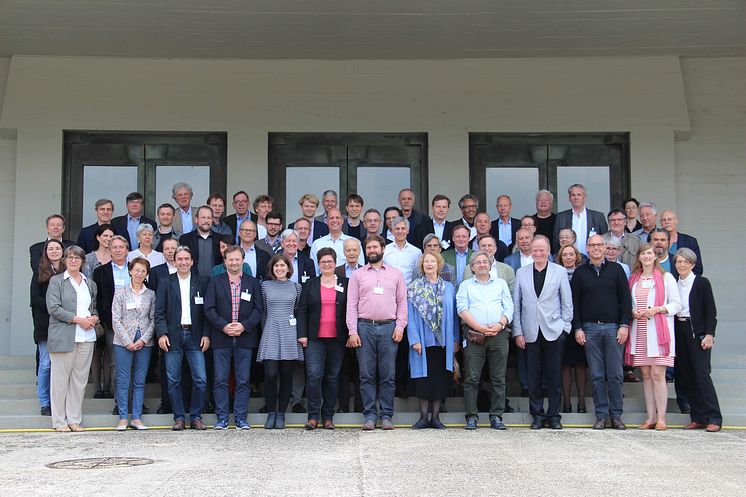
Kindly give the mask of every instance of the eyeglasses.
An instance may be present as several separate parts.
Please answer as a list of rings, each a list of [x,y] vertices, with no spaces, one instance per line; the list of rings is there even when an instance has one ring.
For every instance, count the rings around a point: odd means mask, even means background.
[[[462,209],[476,209],[477,207],[477,205],[475,204],[464,204],[462,207]]]
[[[604,247],[605,244],[603,243],[597,243],[593,244],[587,244],[587,247],[592,248],[599,248]]]
[[[239,232],[256,232],[256,230],[254,229],[239,229]]]

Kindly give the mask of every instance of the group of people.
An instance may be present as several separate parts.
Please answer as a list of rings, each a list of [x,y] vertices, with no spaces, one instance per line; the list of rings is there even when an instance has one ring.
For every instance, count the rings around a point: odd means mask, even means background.
[[[38,354],[38,395],[42,415],[50,415],[56,431],[81,431],[83,393],[91,372],[97,398],[116,398],[117,430],[147,430],[142,418],[145,381],[154,366],[162,383],[162,409],[174,412],[173,430],[208,428],[201,419],[206,406],[215,406],[215,429],[228,429],[231,408],[236,429],[247,429],[249,398],[262,373],[267,429],[282,429],[292,397],[299,400],[305,387],[308,417],[306,429],[333,429],[336,409],[347,411],[351,380],[364,417],[363,430],[393,429],[394,397],[414,394],[420,402],[420,417],[412,428],[445,428],[439,416],[458,376],[462,377],[467,429],[477,429],[480,388],[488,384],[490,427],[505,430],[502,415],[507,410],[506,375],[509,354],[514,349],[520,383],[528,397],[533,429],[562,429],[560,412],[571,412],[571,383],[574,370],[579,412],[585,412],[586,367],[590,374],[596,419],[593,429],[626,429],[622,419],[624,366],[641,370],[647,413],[642,429],[666,430],[667,369],[674,368],[679,397],[692,413],[687,429],[720,430],[723,421],[709,371],[716,324],[716,308],[695,238],[678,232],[676,214],[665,210],[658,219],[655,204],[630,200],[607,215],[585,208],[586,190],[580,183],[568,188],[571,209],[554,214],[552,193],[544,189],[536,194],[536,214],[511,218],[512,202],[506,194],[496,198],[498,218],[492,221],[471,193],[459,198],[460,219],[447,221],[451,200],[440,193],[431,199],[431,218],[415,210],[414,191],[403,188],[394,207],[363,210],[364,200],[354,193],[346,198],[346,217],[340,212],[336,191],[305,195],[298,201],[304,215],[287,226],[268,195],[255,198],[252,212],[245,191],[233,194],[234,214],[225,216],[225,198],[213,193],[202,206],[192,207],[192,188],[180,182],[171,189],[176,207],[166,202],[157,209],[158,222],[143,216],[143,196],[135,191],[126,197],[127,214],[113,218],[114,202],[104,198],[95,203],[96,222],[82,229],[76,243],[64,239],[65,219],[57,213],[46,218],[48,240],[31,245],[31,303]]]

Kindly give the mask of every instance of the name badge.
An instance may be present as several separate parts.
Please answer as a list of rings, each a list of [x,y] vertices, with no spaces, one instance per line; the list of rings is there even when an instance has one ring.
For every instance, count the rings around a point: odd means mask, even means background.
[[[301,283],[304,284],[311,278],[306,274],[304,273],[301,277]]]
[[[297,319],[293,316],[292,315],[289,319],[289,322],[290,326],[296,326],[297,322]]]
[[[250,293],[246,292],[242,292],[240,297],[242,301],[243,300],[249,302],[251,302],[252,295]]]
[[[384,291],[384,288],[380,286],[376,286],[373,290],[373,293],[377,295],[383,295]]]
[[[449,241],[445,240],[441,241],[441,247],[444,249],[442,250],[447,250],[450,246],[451,245]]]
[[[126,283],[125,279],[121,278],[118,278],[114,280],[114,283],[116,287],[122,287],[126,285]]]
[[[642,281],[642,288],[648,289],[653,287],[654,283],[654,282],[649,280],[647,281]]]
[[[337,292],[342,293],[344,292],[344,289],[342,285],[340,284],[339,284],[334,287]]]
[[[127,302],[126,305],[126,309],[128,310],[132,310],[137,309],[137,304],[134,302]]]
[[[195,305],[202,305],[204,304],[204,300],[203,297],[199,296],[195,296],[194,301]]]

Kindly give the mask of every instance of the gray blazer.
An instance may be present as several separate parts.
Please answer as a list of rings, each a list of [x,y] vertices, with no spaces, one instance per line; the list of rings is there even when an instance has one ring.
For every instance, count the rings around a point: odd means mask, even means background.
[[[533,278],[534,264],[528,265],[521,268],[517,271],[514,295],[514,316],[512,332],[513,336],[524,336],[526,343],[534,343],[538,338],[539,328],[548,341],[555,341],[563,332],[568,333],[571,329],[571,324],[573,316],[573,307],[571,289],[566,270],[557,264],[549,262],[543,288],[539,297],[536,296]]]
[[[64,278],[65,272],[54,276],[50,279],[46,297],[47,308],[50,316],[47,348],[49,352],[71,352],[75,350],[75,341],[76,325],[72,323],[77,311],[77,293],[71,282]],[[93,279],[85,278],[91,297],[91,303],[89,309],[91,315],[98,315],[96,307],[96,300],[97,288]]]
[[[586,240],[590,231],[594,230],[596,234],[602,235],[608,231],[608,227],[606,219],[603,213],[586,208],[587,220],[587,227]],[[553,245],[559,247],[559,230],[567,228],[572,230],[572,208],[564,211],[559,212],[556,217],[553,234]]]
[[[184,234],[182,223],[181,215],[179,206],[177,204],[176,209],[173,221],[172,228],[176,233]],[[192,206],[191,209],[192,221],[194,226],[192,227],[196,228],[196,221],[197,207]],[[155,240],[152,246],[156,246]]]

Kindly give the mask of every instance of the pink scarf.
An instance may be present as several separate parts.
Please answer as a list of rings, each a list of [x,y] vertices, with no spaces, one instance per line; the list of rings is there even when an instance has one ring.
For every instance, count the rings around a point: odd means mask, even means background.
[[[657,334],[657,338],[659,349],[660,356],[670,356],[670,332],[666,316],[662,313],[658,313],[654,315]],[[654,306],[659,307],[665,305],[665,289],[662,272],[654,267],[653,274],[655,293]],[[632,365],[631,343],[631,339],[628,338],[625,348],[625,361],[628,365]],[[639,280],[641,276],[641,270],[633,274],[628,282],[631,291],[634,286]]]

